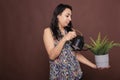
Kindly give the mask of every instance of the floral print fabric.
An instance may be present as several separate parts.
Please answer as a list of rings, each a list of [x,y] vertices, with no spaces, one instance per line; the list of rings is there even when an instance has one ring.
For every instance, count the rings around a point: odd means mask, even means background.
[[[49,61],[50,65],[50,80],[78,80],[82,77],[82,73],[79,62],[78,61],[75,56],[74,52],[72,52],[71,48],[69,43],[66,43],[63,48],[59,56],[59,57],[54,60],[51,60]]]

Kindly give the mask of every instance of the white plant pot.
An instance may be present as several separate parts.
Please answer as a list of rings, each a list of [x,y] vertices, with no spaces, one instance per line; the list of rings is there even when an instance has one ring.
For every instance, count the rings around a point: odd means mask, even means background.
[[[109,67],[109,54],[104,54],[106,55],[95,55],[95,60],[97,67],[103,68],[108,67]]]

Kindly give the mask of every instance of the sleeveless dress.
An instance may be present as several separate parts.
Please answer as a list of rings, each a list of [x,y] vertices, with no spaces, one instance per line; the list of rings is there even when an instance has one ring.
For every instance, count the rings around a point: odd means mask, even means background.
[[[73,52],[71,47],[69,43],[67,41],[64,45],[64,46],[59,56],[54,60],[49,60],[50,66],[50,78],[48,79],[53,80],[78,80],[82,77],[82,73],[81,68],[79,62],[76,58],[75,53]],[[58,42],[56,39],[55,42],[55,46],[56,46]]]

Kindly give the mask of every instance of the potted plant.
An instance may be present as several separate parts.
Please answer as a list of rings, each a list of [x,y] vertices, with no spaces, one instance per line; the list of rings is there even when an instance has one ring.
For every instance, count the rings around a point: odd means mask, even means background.
[[[89,44],[85,44],[86,47],[93,53],[94,53],[95,57],[95,60],[97,67],[104,67],[102,68],[106,67],[109,67],[109,49],[110,51],[113,47],[118,46],[120,46],[120,43],[116,43],[113,41],[109,41],[106,35],[104,38],[101,38],[101,36],[100,31],[99,33],[96,40],[95,40],[91,37],[90,36],[91,43]]]

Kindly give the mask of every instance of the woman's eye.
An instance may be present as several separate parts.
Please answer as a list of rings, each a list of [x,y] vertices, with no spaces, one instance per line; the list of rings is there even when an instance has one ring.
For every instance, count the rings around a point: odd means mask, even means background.
[[[68,15],[65,17],[70,17]]]

